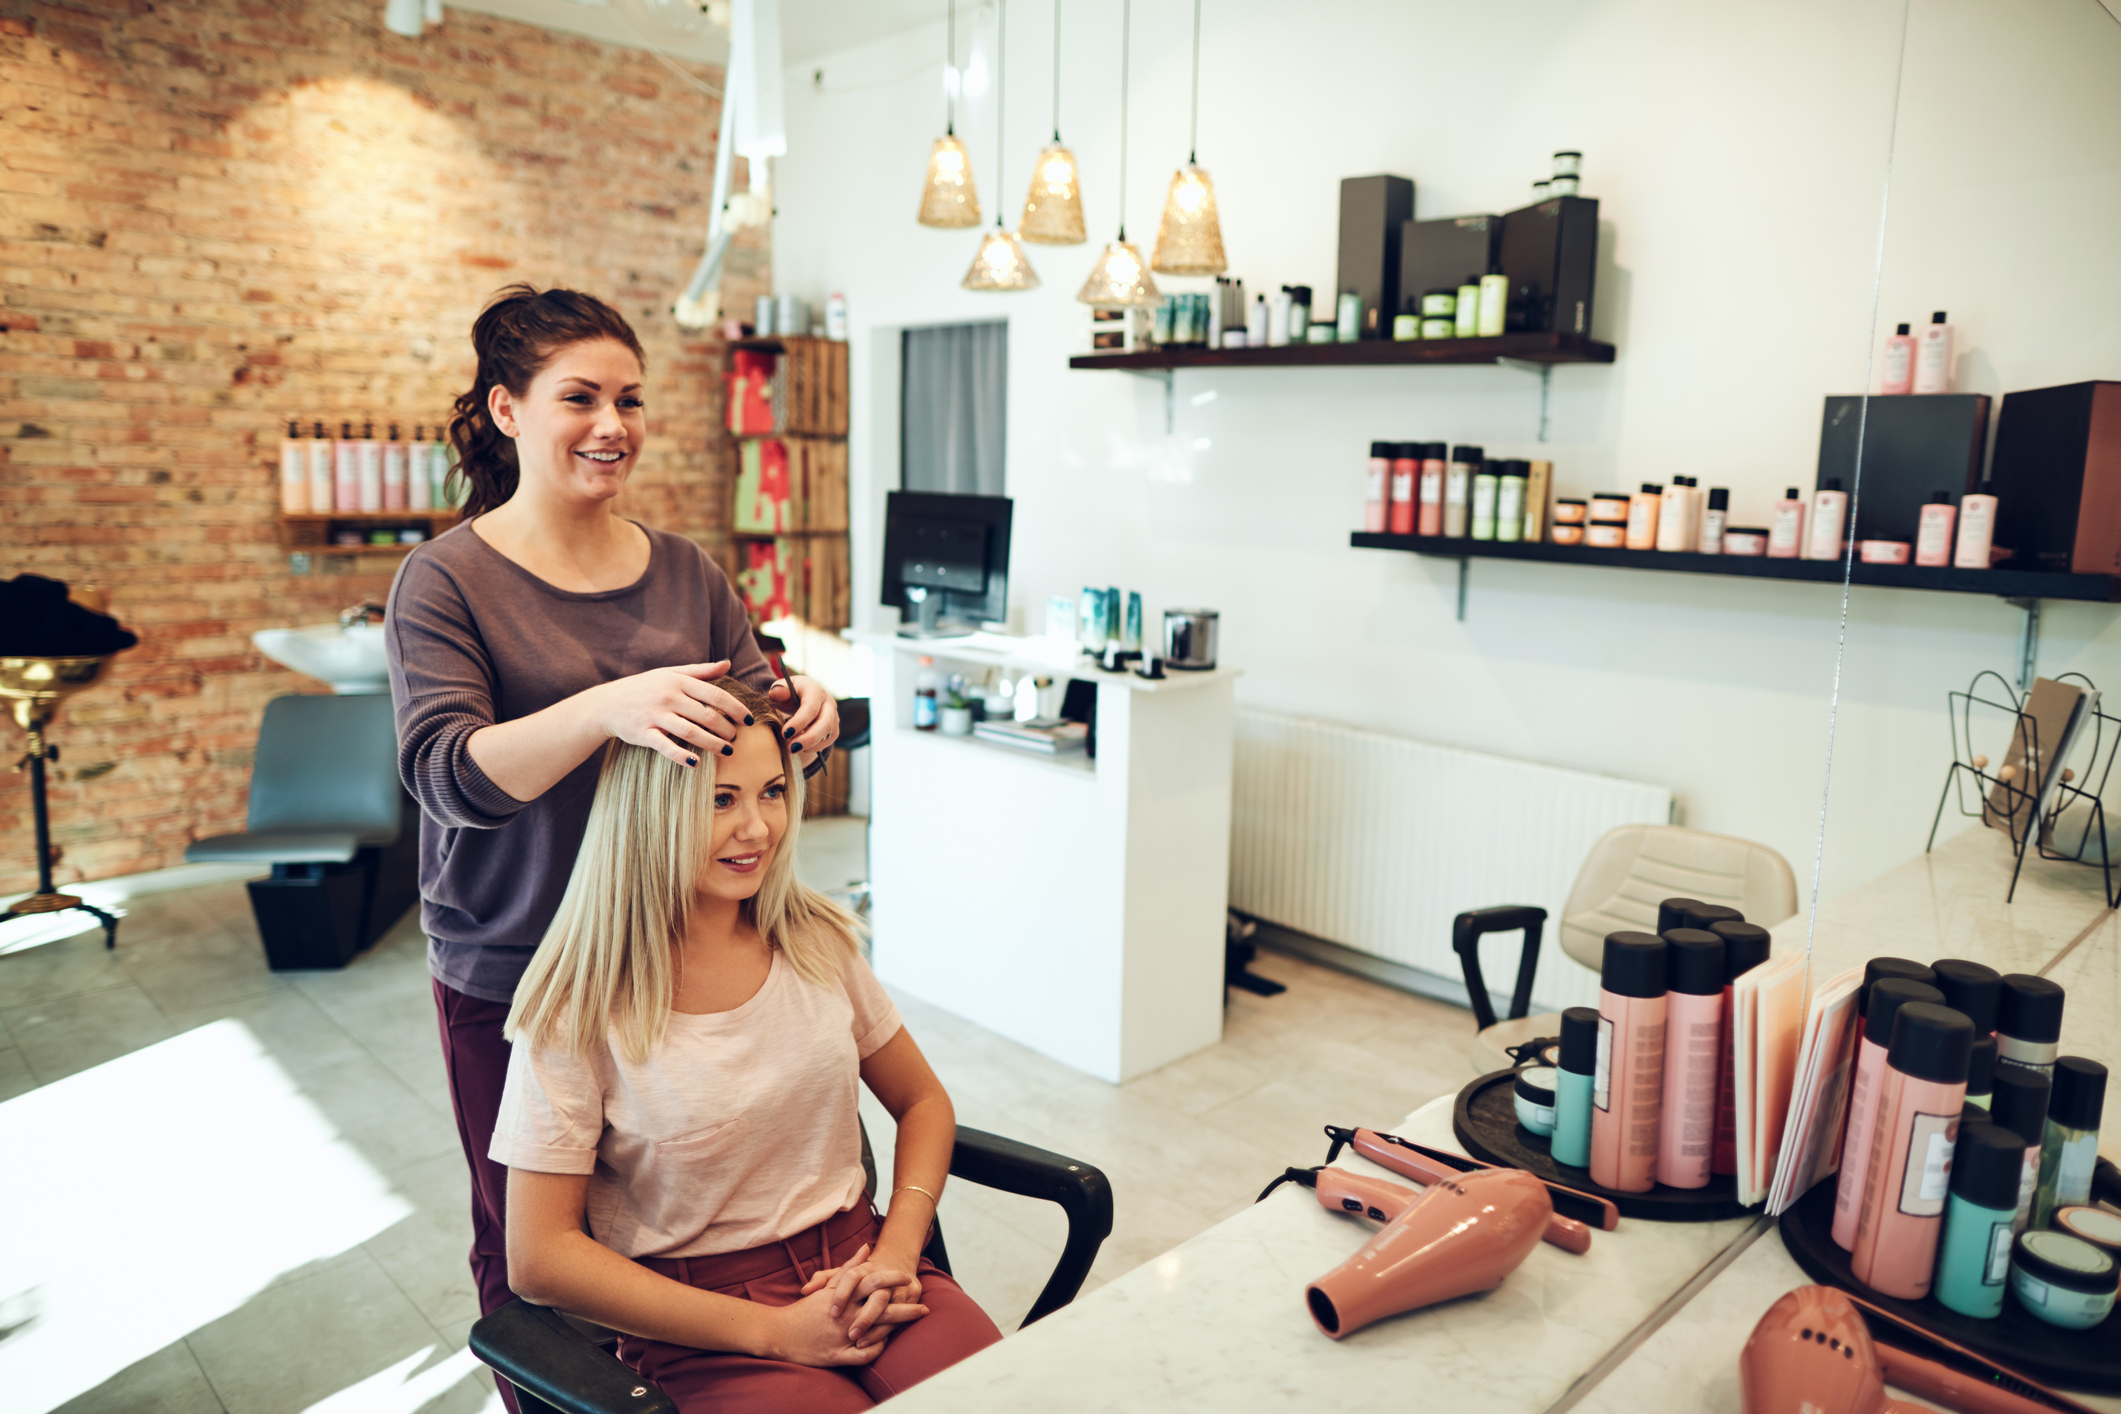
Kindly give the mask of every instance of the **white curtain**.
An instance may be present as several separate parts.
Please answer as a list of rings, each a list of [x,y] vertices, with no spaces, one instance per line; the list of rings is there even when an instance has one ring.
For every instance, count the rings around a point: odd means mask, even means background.
[[[998,321],[905,330],[902,336],[901,485],[903,490],[1005,496],[1007,322]]]

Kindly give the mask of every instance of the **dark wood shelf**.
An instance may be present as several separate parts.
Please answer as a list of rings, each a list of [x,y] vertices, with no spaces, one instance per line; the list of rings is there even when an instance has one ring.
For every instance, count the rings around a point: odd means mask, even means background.
[[[847,537],[850,533],[846,528],[836,529],[793,529],[769,532],[764,531],[730,530],[731,538],[754,540],[775,540],[787,538],[818,537]]]
[[[1614,362],[1615,346],[1570,334],[1516,334],[1482,338],[1397,341],[1378,339],[1348,343],[1217,350],[1203,346],[1171,346],[1137,352],[1076,355],[1068,360],[1071,369],[1149,371],[1196,367],[1303,367],[1444,364],[1491,364],[1503,359],[1542,364]]]
[[[1612,550],[1541,543],[1475,541],[1471,539],[1354,532],[1349,541],[1356,548],[1394,550],[1454,559],[1477,558],[1836,584],[1844,571],[1841,561],[1815,561],[1675,552]],[[2121,579],[2103,575],[2040,572],[2006,568],[1984,570],[1869,564],[1857,561],[1848,568],[1853,585],[1981,594],[2012,598],[2114,602],[2121,597]]]

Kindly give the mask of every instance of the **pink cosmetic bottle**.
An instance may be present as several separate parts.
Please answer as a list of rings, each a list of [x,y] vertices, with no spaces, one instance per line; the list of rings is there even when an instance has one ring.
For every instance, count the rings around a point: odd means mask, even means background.
[[[1968,493],[1962,497],[1953,563],[1953,567],[1967,569],[1986,569],[1991,567],[1991,548],[1997,508],[1997,497],[1984,493]]]
[[[1840,478],[1827,478],[1821,488],[1815,490],[1805,559],[1839,561],[1844,558],[1846,517],[1848,496],[1842,489]]]
[[[1725,942],[1717,933],[1682,927],[1666,932],[1668,986],[1659,1142],[1655,1172],[1658,1183],[1685,1190],[1705,1187],[1710,1178],[1717,1112],[1717,1082],[1721,1049],[1725,960]]]
[[[1806,505],[1797,487],[1789,487],[1786,491],[1785,497],[1776,503],[1766,554],[1771,558],[1800,558],[1804,543],[1804,529]]]
[[[1444,444],[1414,444],[1420,453],[1419,494],[1417,533],[1424,536],[1437,536],[1443,533],[1443,509],[1446,466],[1444,458]]]
[[[1965,1015],[1940,1004],[1917,1002],[1902,1006],[1896,1014],[1864,1187],[1864,1198],[1851,1264],[1855,1276],[1876,1290],[1904,1300],[1920,1300],[1930,1292],[1973,1041],[1973,1024]]]
[[[1840,1163],[1832,1232],[1833,1240],[1845,1249],[1854,1250],[1876,1123],[1880,1114],[1889,1043],[1898,1010],[1915,1003],[1942,1004],[1943,996],[1939,989],[1904,978],[1886,977],[1868,987],[1864,1026],[1858,1043]]]
[[[1946,311],[1937,311],[1916,341],[1912,390],[1916,394],[1944,394],[1950,392],[1954,344],[1954,329],[1947,321]]]
[[[1715,1140],[1711,1167],[1713,1174],[1736,1175],[1736,1134],[1734,1032],[1734,991],[1737,978],[1769,959],[1771,948],[1770,934],[1766,928],[1740,920],[1714,922],[1709,929],[1724,941],[1724,982],[1722,994]]]
[[[1917,566],[1944,567],[1950,564],[1953,550],[1953,534],[1957,512],[1948,492],[1940,491],[1934,493],[1920,513],[1914,558]]]
[[[1642,483],[1640,491],[1630,497],[1629,512],[1624,546],[1631,550],[1654,550],[1657,546],[1660,512],[1664,497],[1664,487],[1654,483]]]
[[[1618,931],[1605,938],[1599,1006],[1598,1057],[1593,1089],[1592,1134],[1589,1172],[1595,1184],[1621,1192],[1648,1192],[1655,1184],[1660,1128],[1667,1004],[1667,946],[1657,935],[1635,931]]]
[[[1884,352],[1884,365],[1880,389],[1880,395],[1906,395],[1912,393],[1913,387],[1917,341],[1911,336],[1909,323],[1902,323],[1897,326],[1897,332],[1886,341]]]
[[[1390,511],[1398,499],[1391,484],[1392,458],[1395,450],[1394,443],[1372,442],[1366,468],[1366,490],[1363,527],[1366,532],[1376,533],[1387,531]]]

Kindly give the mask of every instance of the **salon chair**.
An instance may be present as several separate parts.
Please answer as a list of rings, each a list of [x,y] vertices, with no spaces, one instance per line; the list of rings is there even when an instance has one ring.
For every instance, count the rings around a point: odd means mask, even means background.
[[[194,841],[186,850],[186,862],[270,864],[271,877],[248,882],[253,912],[271,966],[274,970],[341,967],[390,927],[417,901],[418,808],[400,785],[396,764],[398,744],[391,697],[376,695],[286,695],[267,703],[254,754],[246,831]]]
[[[1659,903],[1666,898],[1685,897],[1738,909],[1749,922],[1769,927],[1794,915],[1797,905],[1795,877],[1788,862],[1775,850],[1746,840],[1674,826],[1630,825],[1611,830],[1593,846],[1567,898],[1558,932],[1563,953],[1595,972],[1602,966],[1604,936],[1620,930],[1655,930]],[[1560,1031],[1559,1015],[1527,1016],[1547,910],[1530,905],[1504,905],[1460,913],[1453,922],[1453,948],[1459,957],[1478,1032],[1467,1054],[1476,1071],[1487,1073],[1512,1065],[1511,1048]],[[1508,1017],[1498,1022],[1482,975],[1478,948],[1484,935],[1522,931],[1523,947]]]
[[[475,1354],[516,1389],[520,1414],[674,1414],[675,1403],[618,1360],[608,1332],[603,1340],[563,1313],[517,1298],[474,1324],[468,1341]],[[953,1178],[1010,1193],[1056,1203],[1067,1217],[1068,1232],[1060,1260],[1021,1324],[1027,1326],[1074,1300],[1113,1224],[1111,1185],[1100,1170],[1054,1153],[959,1125],[950,1171]],[[950,1270],[939,1219],[923,1255],[946,1273]],[[875,1163],[865,1129],[861,1137],[861,1156],[870,1195],[878,1189]]]

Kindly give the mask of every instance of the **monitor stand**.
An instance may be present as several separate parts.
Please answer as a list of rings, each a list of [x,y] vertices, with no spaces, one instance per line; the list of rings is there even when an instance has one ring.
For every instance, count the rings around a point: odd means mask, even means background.
[[[915,623],[903,625],[897,630],[898,636],[915,640],[969,637],[976,631],[974,626],[940,620],[941,595],[921,586],[908,586],[904,596],[916,605],[917,615]]]

